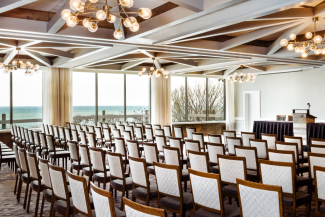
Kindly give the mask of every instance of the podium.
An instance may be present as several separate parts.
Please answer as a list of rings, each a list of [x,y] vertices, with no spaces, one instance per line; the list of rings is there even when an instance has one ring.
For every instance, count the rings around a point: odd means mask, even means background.
[[[315,123],[315,119],[318,118],[310,114],[310,110],[308,109],[293,109],[293,132],[294,136],[298,137],[302,137],[304,144],[306,144],[307,136],[307,124],[310,123]]]

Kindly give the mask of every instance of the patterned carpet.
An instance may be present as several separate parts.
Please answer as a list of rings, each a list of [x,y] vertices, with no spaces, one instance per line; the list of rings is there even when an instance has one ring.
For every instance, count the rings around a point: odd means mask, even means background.
[[[36,194],[34,191],[31,198],[30,209],[29,214],[26,213],[26,210],[23,209],[23,205],[26,185],[23,185],[23,188],[20,203],[18,204],[16,200],[16,195],[13,193],[16,175],[9,169],[9,167],[2,163],[0,174],[0,216],[34,216],[35,208]],[[297,208],[296,216],[306,216],[306,206],[301,206]],[[50,203],[45,202],[43,216],[49,216]],[[117,197],[114,201],[116,207],[120,208],[121,198],[121,193],[117,193]],[[312,207],[311,212],[311,216],[315,216],[315,196],[313,193]],[[157,201],[150,202],[150,206],[157,207]],[[190,212],[186,212],[186,217],[194,216],[191,210]],[[155,177],[150,174],[150,181],[155,183]],[[291,212],[286,210],[285,212],[285,216],[291,216]],[[307,192],[307,190],[304,186],[303,188],[299,189],[301,191]],[[238,204],[233,200],[232,204],[235,206]],[[38,216],[40,212],[41,198],[40,201]],[[225,203],[228,203],[228,198],[225,198]],[[139,203],[144,204],[142,201],[136,201]],[[168,216],[172,216],[172,213],[168,213]],[[109,183],[106,188],[108,191],[109,187]],[[131,199],[131,191],[129,197]],[[189,186],[188,189],[189,192]]]

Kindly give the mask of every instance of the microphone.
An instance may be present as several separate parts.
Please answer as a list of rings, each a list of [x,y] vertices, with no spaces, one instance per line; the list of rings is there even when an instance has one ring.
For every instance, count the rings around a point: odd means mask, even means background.
[[[310,103],[307,103],[308,107],[309,110],[310,108]]]

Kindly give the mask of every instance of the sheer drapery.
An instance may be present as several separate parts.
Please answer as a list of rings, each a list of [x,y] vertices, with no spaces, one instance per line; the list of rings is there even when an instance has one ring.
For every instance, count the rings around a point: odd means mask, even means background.
[[[72,122],[72,73],[70,69],[62,68],[58,68],[42,67],[43,75],[43,123],[60,126],[65,126],[67,122]]]
[[[151,77],[151,101],[152,105],[151,112],[151,122],[154,124],[167,125],[171,125],[172,121],[171,102],[171,78],[166,79],[162,76],[158,77]]]
[[[226,82],[226,129],[229,130],[235,130],[235,121],[234,98],[234,83],[233,83],[227,79]]]

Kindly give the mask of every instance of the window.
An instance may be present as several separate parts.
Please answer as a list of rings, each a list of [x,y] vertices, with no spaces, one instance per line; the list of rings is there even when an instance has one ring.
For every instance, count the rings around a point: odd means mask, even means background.
[[[74,72],[73,75],[73,119],[75,123],[82,124],[87,124],[85,125],[91,124],[95,122],[96,116],[96,105],[95,90],[96,92],[95,85],[95,73],[84,73]]]
[[[98,76],[98,121],[105,123],[105,122],[110,123],[114,123],[117,121],[124,121],[124,74],[109,74],[99,73]]]
[[[130,74],[126,75],[126,119],[127,121],[131,121],[147,123],[149,122],[149,93],[150,95],[149,88],[149,78],[144,76],[140,77],[137,75],[128,75]]]
[[[10,128],[10,74],[5,74],[0,71],[0,116],[0,129],[6,129]]]
[[[225,120],[225,80],[216,78],[189,77],[185,77],[171,76],[172,108],[172,122],[193,121],[216,121]]]

